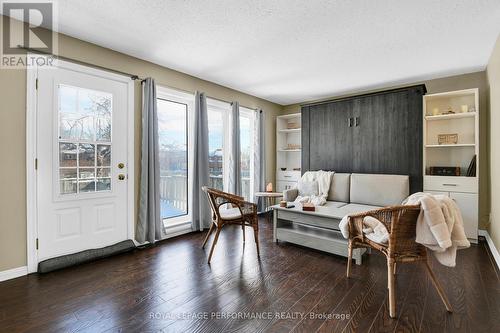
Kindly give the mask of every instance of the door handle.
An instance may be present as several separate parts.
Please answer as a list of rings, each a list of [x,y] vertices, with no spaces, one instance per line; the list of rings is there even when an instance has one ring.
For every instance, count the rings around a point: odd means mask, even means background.
[[[123,164],[125,163],[119,163],[118,166],[119,169],[123,169],[125,165]]]
[[[359,126],[360,120],[359,122],[359,117],[355,117],[355,127]]]
[[[125,175],[123,174],[119,174],[118,177],[119,180],[125,180]]]
[[[351,127],[353,126],[353,118],[349,118],[348,121],[348,126]]]

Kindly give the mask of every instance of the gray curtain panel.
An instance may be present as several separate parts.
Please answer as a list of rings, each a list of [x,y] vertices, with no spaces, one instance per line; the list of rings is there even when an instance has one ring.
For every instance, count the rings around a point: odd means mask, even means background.
[[[142,133],[141,156],[140,199],[139,203],[138,222],[136,229],[136,240],[140,243],[148,242],[153,243],[157,240],[161,240],[165,235],[160,214],[160,201],[159,182],[160,178],[159,157],[158,126],[156,91],[156,86],[153,78],[147,78],[142,84]]]
[[[195,99],[194,122],[194,139],[193,174],[192,191],[193,195],[192,204],[192,229],[201,231],[210,226],[210,209],[207,196],[202,190],[202,186],[209,185],[209,172],[208,159],[209,155],[208,146],[208,127],[207,104],[205,93],[195,92]]]
[[[254,192],[261,192],[265,191],[266,183],[265,176],[266,178],[265,167],[265,116],[262,110],[257,110],[256,112],[254,126],[255,130],[254,143]],[[258,203],[258,211],[260,212],[264,211],[264,204],[263,200],[258,201],[258,197],[253,200]]]
[[[242,191],[241,178],[241,168],[240,164],[241,158],[240,133],[240,121],[239,102],[232,102],[231,122],[230,126],[231,138],[231,149],[229,159],[229,182],[228,186],[229,192],[237,195],[241,195]]]

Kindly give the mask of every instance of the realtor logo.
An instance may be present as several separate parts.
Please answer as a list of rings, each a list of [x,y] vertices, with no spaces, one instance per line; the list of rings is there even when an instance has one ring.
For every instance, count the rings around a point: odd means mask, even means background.
[[[24,68],[31,65],[35,62],[39,65],[52,65],[54,59],[51,55],[55,53],[55,48],[57,45],[55,28],[54,3],[47,1],[35,1],[29,2],[7,1],[2,2],[2,12],[3,14],[1,48],[2,51],[1,68]],[[30,55],[25,57],[29,48]]]

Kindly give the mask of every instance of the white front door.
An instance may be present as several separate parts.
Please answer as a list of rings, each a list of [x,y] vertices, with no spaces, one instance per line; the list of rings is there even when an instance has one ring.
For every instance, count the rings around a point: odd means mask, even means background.
[[[130,160],[128,138],[134,133],[129,133],[129,111],[132,91],[130,78],[60,61],[57,69],[38,68],[37,73],[38,80],[36,121],[36,149],[37,166],[36,177],[36,213],[38,244],[37,262],[43,260],[88,249],[104,247],[132,237],[130,209],[128,199],[133,175],[128,174]]]

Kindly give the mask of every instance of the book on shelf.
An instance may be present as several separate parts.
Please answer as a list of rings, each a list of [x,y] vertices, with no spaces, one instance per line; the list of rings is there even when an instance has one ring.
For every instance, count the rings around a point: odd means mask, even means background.
[[[466,176],[469,177],[475,177],[476,175],[476,155],[474,155],[471,161],[467,170]]]

